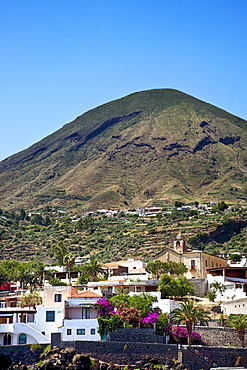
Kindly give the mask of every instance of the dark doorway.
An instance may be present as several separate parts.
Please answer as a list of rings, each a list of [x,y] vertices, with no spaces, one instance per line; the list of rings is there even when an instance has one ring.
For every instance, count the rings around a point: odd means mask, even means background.
[[[3,340],[3,345],[11,345],[11,335],[9,334],[5,334]]]

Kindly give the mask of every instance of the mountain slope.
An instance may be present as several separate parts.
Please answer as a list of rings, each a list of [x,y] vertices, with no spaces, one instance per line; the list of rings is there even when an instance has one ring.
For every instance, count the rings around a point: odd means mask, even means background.
[[[139,92],[101,106],[89,111],[29,148],[6,159],[0,163],[0,207],[5,208],[38,207],[47,204],[62,207],[95,208],[121,206],[135,207],[156,201],[169,202],[179,198],[187,200],[200,199],[198,200],[221,199],[235,201],[247,199],[247,187],[246,183],[247,171],[247,122],[220,109],[176,90],[161,89]]]

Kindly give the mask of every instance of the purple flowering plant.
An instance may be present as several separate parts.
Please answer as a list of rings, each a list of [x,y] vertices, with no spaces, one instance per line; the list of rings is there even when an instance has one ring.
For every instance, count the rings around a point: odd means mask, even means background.
[[[155,322],[159,319],[160,315],[160,311],[156,311],[149,313],[147,316],[142,319],[142,323],[145,324],[152,324],[157,323]]]
[[[172,326],[171,329],[170,333],[172,336],[176,341],[180,341],[184,338],[187,338],[188,336],[187,329],[180,326]],[[192,342],[197,343],[203,344],[203,341],[201,336],[198,332],[192,331],[191,336]]]
[[[114,307],[109,304],[108,299],[104,298],[100,298],[96,303],[95,306],[98,310],[98,316],[110,316],[114,314]]]

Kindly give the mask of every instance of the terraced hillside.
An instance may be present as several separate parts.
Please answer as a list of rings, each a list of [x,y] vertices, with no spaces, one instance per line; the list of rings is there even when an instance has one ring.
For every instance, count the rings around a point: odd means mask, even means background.
[[[237,211],[218,214],[200,216],[174,210],[170,215],[150,218],[123,217],[109,218],[102,216],[76,221],[67,216],[59,217],[53,213],[45,210],[41,213],[23,218],[17,213],[2,213],[4,218],[0,218],[0,254],[2,259],[33,260],[42,262],[54,259],[54,246],[61,243],[76,256],[96,256],[102,263],[127,258],[138,258],[147,261],[166,246],[171,246],[176,235],[181,231],[191,245],[212,254],[240,252],[244,254],[247,253],[246,237],[247,233],[247,209]]]

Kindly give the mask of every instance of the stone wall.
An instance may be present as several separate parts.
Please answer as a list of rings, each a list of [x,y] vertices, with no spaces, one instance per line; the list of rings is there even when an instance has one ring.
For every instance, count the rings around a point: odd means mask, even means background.
[[[208,291],[208,286],[207,279],[206,279],[192,278],[194,279],[189,279],[189,280],[194,286],[195,291],[195,295],[198,297],[205,297],[206,295],[207,289]]]
[[[9,357],[10,358],[12,362],[17,361],[17,360],[27,364],[33,364],[38,362],[39,361],[39,357],[42,352],[47,345],[48,344],[40,344],[41,347],[33,352],[31,350],[31,346],[33,345],[24,345],[4,346],[0,346],[0,355],[4,355]]]
[[[213,327],[197,326],[196,325],[195,330],[195,331],[199,332],[202,337],[203,341],[209,346],[228,346],[241,347],[241,343],[234,328]],[[246,346],[247,344],[247,330],[246,332]]]
[[[78,351],[103,361],[122,365],[133,364],[140,360],[145,356],[151,356],[159,359],[161,363],[166,364],[169,359],[177,359],[186,366],[193,370],[203,369],[208,370],[213,367],[223,367],[232,366],[236,364],[237,359],[239,358],[241,366],[247,367],[247,348],[221,347],[191,346],[191,347],[173,344],[169,345],[158,343],[119,342],[95,342],[85,341],[63,342],[60,341],[61,337],[60,334],[52,334],[52,346],[58,346],[63,348],[68,347],[73,347]]]
[[[181,350],[179,350],[178,359],[184,366],[188,367],[192,370],[196,370],[201,369],[208,370],[213,367],[231,367],[238,366],[247,367],[247,348],[211,347],[191,346],[193,347],[182,346]]]
[[[247,348],[223,347],[191,346],[169,345],[158,343],[119,342],[75,341],[61,342],[61,333],[56,333],[52,335],[52,346],[57,346],[61,348],[72,347],[77,351],[106,362],[125,365],[128,364],[133,364],[140,360],[145,356],[149,356],[157,358],[164,364],[170,359],[177,359],[187,367],[193,370],[203,369],[208,370],[213,367],[240,366],[247,367]],[[14,346],[0,346],[0,355],[7,355],[13,362],[18,360],[30,365],[39,361],[40,354],[47,345],[41,345],[41,348],[32,353],[31,349],[31,345],[18,345]]]
[[[170,359],[177,359],[177,345],[167,345],[156,343],[143,343],[126,341],[122,342],[118,341],[114,342],[81,341],[75,341],[71,342],[67,341],[61,341],[60,338],[61,338],[60,333],[52,334],[52,339],[51,343],[52,347],[56,346],[64,348],[69,347],[74,347],[77,351],[82,353],[87,354],[91,357],[99,359],[103,361],[113,363],[125,365],[130,363],[134,363],[142,359],[143,357],[148,355],[159,359],[163,363]]]
[[[119,329],[113,332],[109,332],[107,335],[107,341],[117,341],[126,342],[124,341],[133,342],[143,342],[160,343],[164,343],[164,336],[162,335],[157,335],[154,331],[153,329]]]

